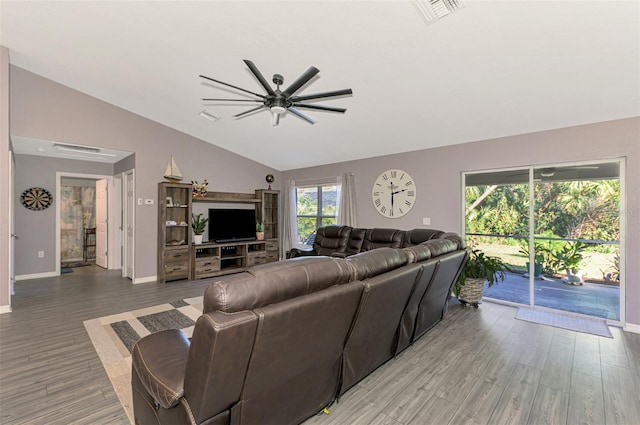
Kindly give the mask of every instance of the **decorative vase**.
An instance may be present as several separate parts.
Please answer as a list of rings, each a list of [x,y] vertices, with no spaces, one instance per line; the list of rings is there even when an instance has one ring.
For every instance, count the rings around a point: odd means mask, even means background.
[[[197,244],[202,244],[203,240],[203,235],[201,234],[199,234],[194,235],[194,243]]]
[[[264,232],[256,232],[256,239],[259,240],[264,240]]]

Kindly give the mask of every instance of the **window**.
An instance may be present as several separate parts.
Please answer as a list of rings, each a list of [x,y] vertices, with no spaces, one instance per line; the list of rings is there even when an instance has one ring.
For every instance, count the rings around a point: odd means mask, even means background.
[[[313,237],[317,228],[323,226],[337,224],[337,215],[340,196],[340,185],[336,183],[310,186],[296,186],[296,220],[298,240],[299,244],[308,246],[313,244]]]

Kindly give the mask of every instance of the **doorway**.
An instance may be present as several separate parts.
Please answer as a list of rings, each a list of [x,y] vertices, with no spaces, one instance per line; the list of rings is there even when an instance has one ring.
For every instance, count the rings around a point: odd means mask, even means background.
[[[57,191],[60,195],[56,202],[56,271],[58,275],[67,270],[71,267],[62,267],[62,263],[80,266],[90,266],[95,264],[103,269],[118,269],[122,267],[119,256],[109,255],[109,250],[118,250],[120,237],[117,230],[120,224],[121,204],[114,189],[114,180],[113,176],[88,174],[57,172],[56,177]]]
[[[624,160],[606,162],[563,164],[465,174],[465,231],[469,245],[483,250],[486,254],[501,257],[511,268],[504,281],[485,289],[485,297],[502,302],[556,310],[601,318],[617,323],[624,317],[624,251],[624,216],[620,212],[624,203]]]

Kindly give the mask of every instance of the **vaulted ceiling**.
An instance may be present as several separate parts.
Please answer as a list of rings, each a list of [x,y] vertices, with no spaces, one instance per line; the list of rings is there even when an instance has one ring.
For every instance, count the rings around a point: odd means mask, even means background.
[[[280,170],[284,170],[622,118],[640,115],[640,10],[638,1],[498,1],[468,0],[464,8],[427,26],[409,0],[373,1],[230,1],[133,2],[129,1],[1,1],[1,44],[10,49],[10,63],[178,130]],[[288,112],[274,128],[267,110],[237,120],[231,116],[248,109],[247,104],[203,103],[201,97],[242,97],[240,93],[198,78],[200,73],[262,94],[261,86],[241,60],[251,59],[269,82],[275,72],[284,76],[286,86],[312,65],[320,69],[320,74],[301,90],[300,95],[352,87],[354,95],[326,100],[317,104],[347,108],[345,115],[305,109],[319,123],[311,125]],[[215,123],[198,116],[204,109],[222,118]]]

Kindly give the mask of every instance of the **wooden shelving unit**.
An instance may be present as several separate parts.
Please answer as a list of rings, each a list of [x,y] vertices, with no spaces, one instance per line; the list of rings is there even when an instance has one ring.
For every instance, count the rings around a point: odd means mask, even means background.
[[[181,279],[198,279],[240,272],[251,266],[279,260],[279,191],[259,189],[252,193],[218,192],[207,192],[204,197],[192,197],[192,184],[160,182],[158,186],[158,281],[163,282]],[[256,210],[257,220],[265,225],[265,240],[226,243],[222,244],[208,243],[196,245],[192,243],[192,232],[191,228],[192,206],[193,202],[200,203],[240,203],[253,204]],[[167,198],[171,198],[170,204]]]
[[[266,251],[267,241],[249,241],[247,242],[241,242],[220,244],[208,243],[191,246],[192,269],[192,274],[191,279],[199,279],[240,272],[254,265],[266,263]]]
[[[266,252],[267,262],[279,261],[280,257],[279,228],[279,190],[269,190],[259,189],[255,191],[255,197],[260,200],[256,207],[258,222],[263,223],[264,227],[265,239],[267,243]]]
[[[190,255],[189,248],[191,244],[191,206],[192,188],[191,184],[169,183],[163,182],[158,184],[158,249],[157,278],[160,283],[173,280],[186,279],[190,278]]]
[[[205,197],[199,197],[193,198],[193,202],[221,203],[258,203],[262,200],[255,195],[250,193],[220,192],[207,192]]]

